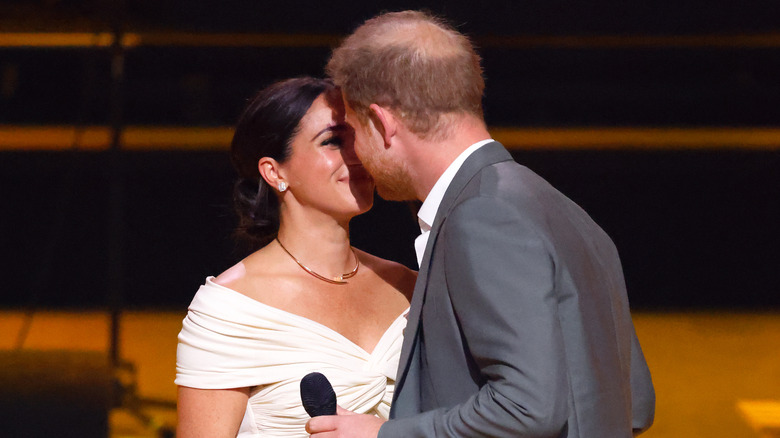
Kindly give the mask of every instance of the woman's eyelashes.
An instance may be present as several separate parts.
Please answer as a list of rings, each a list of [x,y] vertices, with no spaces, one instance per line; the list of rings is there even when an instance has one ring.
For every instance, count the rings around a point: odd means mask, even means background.
[[[339,136],[333,136],[324,140],[321,144],[323,146],[331,146],[335,147],[340,148],[343,146],[343,139]]]

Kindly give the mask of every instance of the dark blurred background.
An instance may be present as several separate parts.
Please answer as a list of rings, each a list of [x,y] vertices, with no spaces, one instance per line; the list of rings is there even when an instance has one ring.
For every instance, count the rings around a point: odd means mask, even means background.
[[[0,128],[8,128],[0,139],[0,308],[185,308],[204,277],[222,272],[245,254],[230,236],[235,221],[230,204],[233,175],[224,143],[204,148],[84,149],[79,138],[60,147],[11,147],[15,127],[74,126],[78,128],[141,126],[220,127],[233,125],[249,96],[272,81],[296,75],[321,75],[332,44],[366,19],[385,9],[425,8],[442,15],[475,40],[483,57],[486,80],[485,112],[490,127],[556,129],[597,127],[609,130],[645,128],[696,130],[714,128],[746,132],[746,141],[675,143],[643,148],[629,142],[619,147],[512,147],[515,160],[535,170],[587,210],[615,240],[623,261],[633,309],[780,309],[780,137],[780,40],[780,6],[774,1],[532,1],[345,2],[203,0],[137,1],[1,1],[0,32],[5,40],[18,33],[84,32],[89,33],[188,33],[203,43],[161,43],[121,47],[95,46],[0,45]],[[416,268],[412,244],[417,226],[407,205],[378,200],[373,211],[354,220],[352,231],[355,246]],[[236,44],[208,44],[209,34],[252,34],[301,36],[303,43],[240,43],[251,38],[235,37]],[[112,75],[112,61],[124,57],[121,81]],[[758,147],[747,139],[752,131],[771,136]]]

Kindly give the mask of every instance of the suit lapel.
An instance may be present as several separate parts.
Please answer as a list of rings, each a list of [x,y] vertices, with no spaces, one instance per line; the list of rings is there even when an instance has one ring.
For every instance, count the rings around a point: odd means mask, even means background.
[[[402,348],[399,360],[399,371],[396,381],[394,402],[397,397],[408,373],[412,356],[412,348],[417,345],[420,317],[428,286],[428,273],[432,262],[431,257],[440,228],[458,196],[473,177],[484,167],[503,161],[512,160],[511,154],[498,142],[492,142],[478,149],[466,160],[458,171],[447,189],[437,212],[426,246],[414,290],[407,321]]]

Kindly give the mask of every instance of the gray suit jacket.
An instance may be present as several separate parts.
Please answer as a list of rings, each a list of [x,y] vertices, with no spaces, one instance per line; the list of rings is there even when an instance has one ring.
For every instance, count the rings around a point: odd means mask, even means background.
[[[556,437],[611,438],[628,437],[651,426],[654,414],[655,397],[649,371],[633,329],[620,260],[611,240],[582,209],[528,169],[515,163],[509,153],[497,142],[482,147],[466,160],[447,190],[432,227],[414,293],[400,361],[390,420],[382,426],[379,437]]]

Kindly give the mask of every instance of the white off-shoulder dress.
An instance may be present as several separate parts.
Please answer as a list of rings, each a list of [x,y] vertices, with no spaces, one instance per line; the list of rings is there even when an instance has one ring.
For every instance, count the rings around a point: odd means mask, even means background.
[[[404,330],[406,323],[405,312],[391,324],[371,354],[334,330],[307,318],[266,305],[233,290],[216,284],[210,276],[197,292],[190,306],[178,339],[176,385],[204,389],[252,388],[238,437],[307,437],[304,427],[309,418],[301,403],[299,388],[301,378],[313,370],[324,374],[333,385],[339,405],[354,412],[372,414],[387,419],[392,398]]]

